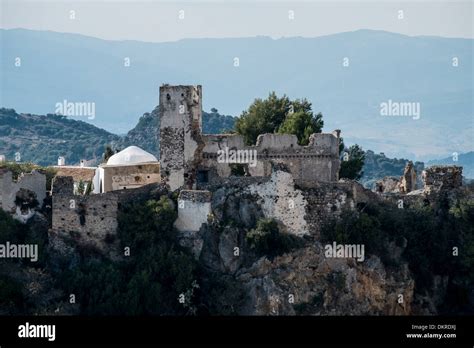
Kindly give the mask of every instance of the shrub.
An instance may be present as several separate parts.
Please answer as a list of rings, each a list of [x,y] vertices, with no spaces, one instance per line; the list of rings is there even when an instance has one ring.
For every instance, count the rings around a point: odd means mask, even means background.
[[[122,248],[129,247],[131,254],[120,262],[113,262],[106,259],[86,257],[78,266],[59,275],[57,284],[63,287],[66,293],[75,293],[81,308],[81,313],[89,315],[105,315],[109,314],[122,315],[183,315],[196,313],[194,290],[199,286],[196,282],[197,265],[192,255],[178,245],[173,225],[176,215],[173,202],[167,196],[161,196],[159,200],[149,200],[145,202],[136,202],[126,206],[120,211],[118,235]],[[184,305],[177,300],[181,293],[186,296]]]
[[[0,275],[0,308],[7,312],[10,314],[16,314],[20,312],[24,309],[24,304],[25,300],[22,291],[23,287],[21,283],[12,278],[5,275]]]
[[[234,163],[230,164],[231,171],[231,175],[236,176],[245,176],[246,172],[245,167],[245,165],[240,163]]]
[[[396,266],[400,260],[391,260],[393,252],[390,248],[394,245],[403,245],[402,241],[406,240],[406,245],[401,258],[407,262],[415,280],[415,292],[420,293],[431,289],[434,275],[449,276],[450,283],[448,289],[454,293],[467,293],[474,285],[474,276],[471,270],[474,266],[474,202],[470,200],[463,200],[451,206],[442,198],[437,204],[440,208],[435,211],[428,207],[419,207],[400,209],[386,205],[368,205],[363,213],[357,212],[344,212],[339,219],[335,219],[321,230],[321,241],[329,243],[335,242],[343,244],[365,244],[365,253],[379,256],[386,266]],[[446,311],[453,311],[453,306],[463,307],[472,306],[465,296],[458,296],[454,294],[446,298],[451,300],[450,306],[446,305]],[[453,247],[458,247],[459,256],[453,256]]]
[[[265,255],[271,258],[285,253],[295,248],[301,247],[303,245],[303,241],[301,238],[285,233],[280,232],[278,224],[275,220],[264,218],[257,221],[256,228],[247,232],[246,239],[248,245],[257,255],[261,256]]]
[[[334,272],[330,274],[329,273],[328,280],[329,282],[334,285],[337,290],[340,291],[344,290],[346,285],[346,277],[344,273],[340,272]]]

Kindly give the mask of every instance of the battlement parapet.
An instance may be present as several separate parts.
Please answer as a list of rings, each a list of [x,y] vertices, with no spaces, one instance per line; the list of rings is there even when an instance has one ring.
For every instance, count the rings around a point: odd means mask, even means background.
[[[459,166],[432,166],[425,169],[422,173],[422,180],[425,187],[425,191],[434,190],[445,190],[454,189],[462,186],[462,173],[463,167]]]

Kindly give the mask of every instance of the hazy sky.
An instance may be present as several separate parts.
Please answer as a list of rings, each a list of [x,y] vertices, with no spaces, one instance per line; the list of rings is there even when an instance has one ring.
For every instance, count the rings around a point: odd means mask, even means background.
[[[131,1],[85,0],[68,1],[62,0],[0,0],[1,8],[0,28],[22,28],[77,33],[100,38],[118,40],[163,41],[173,41],[185,38],[270,36],[274,38],[296,36],[312,37],[360,29],[378,29],[410,35],[429,35],[451,37],[473,38],[473,0],[413,1],[396,1],[386,0],[364,1],[355,0],[345,1],[278,1],[272,0],[248,1],[177,1],[135,0]]]

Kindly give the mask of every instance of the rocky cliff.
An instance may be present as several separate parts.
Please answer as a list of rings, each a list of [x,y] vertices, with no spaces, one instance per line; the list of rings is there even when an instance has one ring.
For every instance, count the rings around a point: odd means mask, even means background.
[[[397,268],[387,268],[377,255],[367,255],[364,263],[352,258],[330,258],[325,256],[324,246],[319,240],[322,223],[347,210],[356,209],[377,196],[354,182],[345,182],[326,184],[321,183],[317,189],[297,189],[283,172],[277,172],[267,180],[263,179],[250,185],[247,178],[227,180],[213,194],[211,220],[193,237],[201,240],[203,245],[199,258],[200,264],[215,277],[230,277],[240,286],[239,291],[244,294],[235,298],[244,297],[235,313],[246,315],[403,315],[412,314],[411,304],[414,297],[414,281],[406,262],[401,262]],[[285,238],[285,245],[292,245],[275,255],[276,244],[263,255],[252,248],[248,236],[249,232],[265,217],[278,218],[279,238]],[[401,251],[395,246],[394,257],[399,257]],[[293,204],[288,205],[288,199],[292,199]],[[279,189],[285,187],[284,193]]]

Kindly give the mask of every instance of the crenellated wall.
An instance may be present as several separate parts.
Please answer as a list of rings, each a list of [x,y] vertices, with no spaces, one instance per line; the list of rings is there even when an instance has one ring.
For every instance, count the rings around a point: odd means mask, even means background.
[[[275,164],[283,164],[290,172],[299,186],[311,187],[318,181],[330,182],[337,181],[340,166],[339,151],[339,130],[329,133],[317,133],[311,135],[307,146],[299,145],[296,135],[282,134],[263,134],[259,136],[255,145],[247,146],[241,136],[232,134],[218,135],[202,134],[201,117],[202,91],[200,86],[173,86],[165,85],[160,87],[160,162],[162,179],[173,191],[179,188],[195,189],[220,177],[228,177],[232,175],[236,165],[240,165],[240,172],[244,171],[246,176],[267,177],[271,175]],[[237,159],[233,159],[231,152],[238,152]],[[222,158],[223,150],[227,157]]]
[[[257,161],[244,163],[246,173],[250,176],[271,176],[274,164],[284,164],[294,178],[296,183],[301,186],[310,187],[318,181],[337,181],[340,164],[339,155],[339,141],[338,134],[319,133],[311,135],[308,146],[298,145],[296,136],[287,134],[263,134],[258,137],[256,145],[252,146],[245,146],[242,136],[238,135],[202,135],[205,144],[202,154],[203,158],[200,165],[201,170],[210,169],[213,174],[220,177],[229,177],[232,173],[232,164],[227,161],[223,162],[220,156],[224,151],[238,151],[242,154],[246,152],[251,155],[240,156],[246,158],[254,156]]]
[[[432,166],[425,169],[422,173],[422,179],[425,187],[425,191],[440,190],[445,190],[454,189],[462,186],[462,173],[463,167],[457,166]]]

